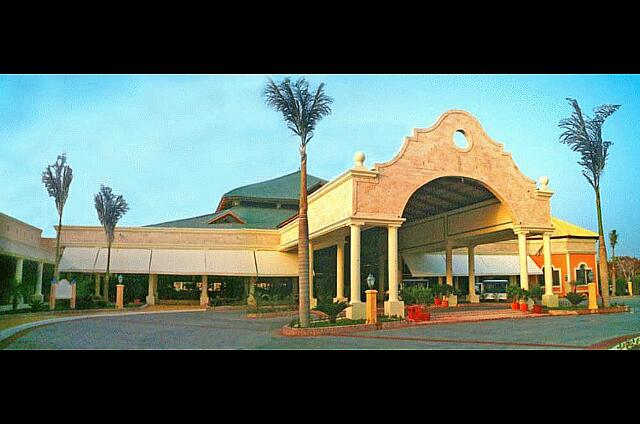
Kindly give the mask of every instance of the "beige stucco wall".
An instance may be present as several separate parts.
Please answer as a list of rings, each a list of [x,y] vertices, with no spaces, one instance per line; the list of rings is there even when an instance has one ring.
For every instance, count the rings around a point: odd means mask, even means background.
[[[189,229],[150,227],[116,228],[113,247],[148,248],[183,248],[187,249],[198,248],[236,249],[241,248],[251,249],[258,248],[265,250],[277,250],[280,238],[278,230],[220,229]],[[90,227],[64,226],[61,236],[63,246],[106,247],[106,236],[102,227]]]
[[[507,206],[515,226],[550,229],[551,222],[549,194],[537,191],[536,182],[520,172],[510,154],[504,151],[503,146],[489,138],[475,118],[465,111],[447,111],[431,128],[414,130],[414,135],[407,138],[397,156],[387,163],[376,164],[373,169],[379,173],[376,179],[356,178],[354,186],[354,215],[390,214],[398,218],[402,216],[404,208],[412,194],[418,189],[429,182],[441,177],[450,176],[460,176],[479,181]],[[464,150],[457,148],[452,138],[457,130],[463,130],[470,141],[470,148]]]
[[[55,240],[41,237],[42,230],[0,212],[0,253],[13,256],[22,257],[26,259],[51,263],[54,261],[55,244]]]

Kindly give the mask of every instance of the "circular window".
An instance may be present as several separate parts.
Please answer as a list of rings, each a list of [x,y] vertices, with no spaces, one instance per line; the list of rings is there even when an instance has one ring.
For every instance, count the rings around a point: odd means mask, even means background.
[[[458,130],[454,133],[453,137],[455,145],[460,149],[464,150],[468,149],[472,146],[471,145],[467,136],[463,130]]]

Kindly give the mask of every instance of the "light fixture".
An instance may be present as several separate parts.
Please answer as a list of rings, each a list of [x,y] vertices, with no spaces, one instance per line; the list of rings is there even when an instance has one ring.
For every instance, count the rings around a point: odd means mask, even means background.
[[[121,284],[122,284],[123,280],[123,278],[122,274],[119,274],[117,280],[118,278],[118,283]]]
[[[374,288],[375,282],[375,278],[370,272],[367,278],[367,283],[369,288],[372,289]]]

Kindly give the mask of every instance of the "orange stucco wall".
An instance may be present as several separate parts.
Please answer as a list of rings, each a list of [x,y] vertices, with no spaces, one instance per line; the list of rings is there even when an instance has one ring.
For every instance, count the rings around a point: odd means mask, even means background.
[[[594,272],[594,282],[598,283],[597,274],[596,259],[595,254],[569,254],[570,267],[569,274],[570,278],[569,281],[576,281],[576,274],[575,269],[579,267],[580,264],[584,263]],[[567,267],[565,254],[552,254],[552,264],[555,269],[560,269],[562,283],[560,287],[554,286],[554,292],[555,292],[561,295],[566,295],[566,289],[570,290],[571,286],[566,284]],[[530,255],[531,258],[541,269],[544,264],[544,259],[543,255]],[[587,286],[577,286],[577,292],[587,292]],[[543,277],[541,276],[541,282],[543,281]]]

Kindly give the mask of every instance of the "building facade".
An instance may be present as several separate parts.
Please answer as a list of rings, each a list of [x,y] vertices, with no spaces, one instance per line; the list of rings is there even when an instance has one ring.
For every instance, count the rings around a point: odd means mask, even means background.
[[[491,139],[474,117],[463,111],[447,111],[431,128],[415,130],[389,162],[365,166],[365,154],[356,152],[353,166],[331,181],[308,176],[311,289],[312,304],[317,298],[315,291],[330,289],[332,298],[349,300],[348,317],[364,318],[363,282],[369,274],[373,275],[380,291],[384,293],[384,311],[390,315],[405,315],[400,293],[403,280],[419,277],[440,279],[443,283],[462,286],[465,279],[468,302],[480,302],[479,297],[470,281],[497,276],[508,278],[526,288],[531,284],[540,284],[545,287],[544,303],[553,307],[570,288],[570,282],[595,279],[595,243],[598,235],[551,216],[550,200],[553,194],[547,178],[541,177],[538,182],[523,175],[503,145]],[[297,267],[299,172],[271,180],[235,189],[223,195],[216,210],[210,214],[141,227],[116,228],[111,260],[112,273],[148,275],[147,303],[158,302],[158,278],[165,275],[190,276],[198,279],[201,291],[200,302],[207,303],[216,282],[233,277],[236,284],[245,286],[244,291],[248,298],[262,281],[288,281],[294,293]],[[60,271],[96,275],[96,292],[106,268],[106,243],[102,227],[64,226],[61,236],[64,251],[60,265]],[[462,137],[464,144],[458,145],[453,137]]]

